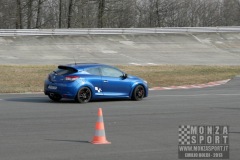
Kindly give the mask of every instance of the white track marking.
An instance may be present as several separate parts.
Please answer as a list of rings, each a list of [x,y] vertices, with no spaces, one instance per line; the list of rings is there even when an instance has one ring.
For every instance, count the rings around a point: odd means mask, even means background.
[[[158,64],[152,63],[147,63],[147,65],[156,65]]]
[[[128,64],[140,66],[142,64],[136,63],[130,63]]]
[[[150,97],[189,97],[196,96],[194,97],[199,96],[239,96],[240,94],[194,94],[196,95],[192,94],[194,95],[153,95]]]

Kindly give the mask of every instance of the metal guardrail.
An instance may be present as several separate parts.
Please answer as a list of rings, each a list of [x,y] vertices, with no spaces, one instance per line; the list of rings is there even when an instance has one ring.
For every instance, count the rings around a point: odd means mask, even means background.
[[[233,32],[240,32],[240,26],[235,26],[237,27],[181,27],[161,28],[93,28],[73,29],[0,29],[0,36],[27,36],[34,35],[32,36],[57,35],[98,35],[105,34],[114,35],[119,34],[117,35],[124,34],[148,34],[169,33],[208,33],[212,32],[212,33]]]

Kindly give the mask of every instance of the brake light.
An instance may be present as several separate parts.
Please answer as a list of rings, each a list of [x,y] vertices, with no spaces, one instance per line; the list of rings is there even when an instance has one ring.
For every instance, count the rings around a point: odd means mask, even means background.
[[[81,77],[77,76],[66,76],[65,79],[67,81],[74,81],[78,79],[79,78]]]

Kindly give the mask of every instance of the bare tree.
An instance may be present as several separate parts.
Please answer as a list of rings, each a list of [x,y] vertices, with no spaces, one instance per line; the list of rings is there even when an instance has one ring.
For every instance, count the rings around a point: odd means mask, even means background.
[[[73,0],[69,0],[68,14],[67,28],[71,28],[71,23],[73,12]]]
[[[33,2],[33,0],[29,0],[28,3],[28,15],[27,28],[29,28],[30,30],[31,26],[32,16],[33,8],[32,8],[34,0]]]
[[[106,27],[126,28],[131,27],[174,27],[217,26],[233,26],[240,25],[240,0],[160,0],[0,0],[0,28],[16,28],[20,29],[25,28],[72,28],[76,27],[81,28],[86,27],[93,28],[97,27],[101,28]]]
[[[103,18],[105,7],[105,0],[98,0],[98,28],[103,28]]]
[[[22,23],[22,18],[21,5],[21,1],[19,0],[16,1],[17,5],[16,18],[16,28],[21,29],[23,28]]]
[[[38,28],[41,26],[40,22],[41,24],[40,20],[41,16],[41,6],[43,2],[43,0],[38,0],[37,11],[37,17],[36,15],[37,19],[36,17],[36,23],[35,27]]]
[[[58,26],[60,28],[62,28],[62,0],[59,0],[59,13]]]

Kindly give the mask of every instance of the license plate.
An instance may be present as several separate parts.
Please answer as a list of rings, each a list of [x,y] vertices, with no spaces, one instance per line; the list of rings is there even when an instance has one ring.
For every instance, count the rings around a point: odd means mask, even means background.
[[[57,88],[57,86],[53,86],[49,85],[48,88],[49,89],[51,89],[56,90]]]

